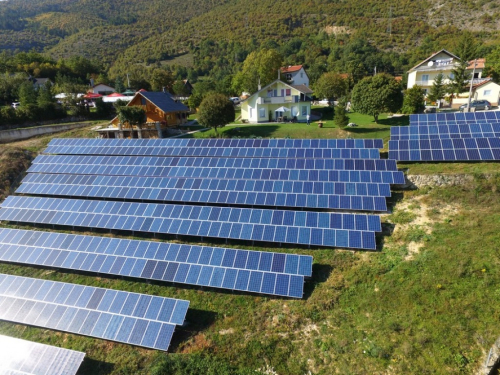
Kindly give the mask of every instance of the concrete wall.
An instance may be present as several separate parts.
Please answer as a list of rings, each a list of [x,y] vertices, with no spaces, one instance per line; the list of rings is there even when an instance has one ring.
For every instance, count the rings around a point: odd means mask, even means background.
[[[76,123],[61,125],[55,125],[43,126],[28,128],[23,128],[0,131],[0,143],[6,143],[21,140],[27,139],[33,137],[42,135],[49,134],[90,126],[91,124],[89,121],[84,123]]]

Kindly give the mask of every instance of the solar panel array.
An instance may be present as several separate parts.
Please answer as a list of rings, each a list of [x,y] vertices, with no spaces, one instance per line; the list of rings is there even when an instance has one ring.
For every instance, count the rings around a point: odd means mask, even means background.
[[[485,111],[483,112],[472,112],[464,113],[460,112],[450,113],[424,114],[416,114],[410,115],[410,126],[415,125],[443,124],[478,123],[486,122],[493,123],[500,122],[500,111]]]
[[[176,325],[182,325],[189,305],[188,301],[79,285],[0,274],[0,319],[2,320],[72,333],[162,350],[168,349]]]
[[[196,236],[311,245],[375,249],[375,232],[381,232],[380,217],[375,215],[336,213],[324,213],[300,211],[238,208],[185,205],[99,201],[10,196],[1,204],[0,220],[81,227],[86,227],[156,233],[188,235]]]
[[[58,138],[51,140],[45,153],[52,153],[65,154],[59,150],[53,153],[51,147],[60,146],[73,146],[73,148],[67,150],[69,154],[79,154],[78,147],[105,147],[106,149],[99,150],[99,154],[110,155],[114,152],[114,147],[122,147],[140,152],[147,152],[147,155],[154,155],[149,148],[154,147],[166,148],[173,147],[181,147],[187,149],[195,147],[224,148],[236,149],[241,148],[297,148],[314,149],[323,148],[332,149],[355,148],[374,148],[379,149],[383,148],[383,143],[382,139],[183,139],[179,138],[163,139],[107,139]]]
[[[410,115],[410,127],[391,127],[391,139],[389,143],[389,158],[401,161],[487,161],[500,160],[500,118],[500,113],[487,112],[437,114],[421,115]]]
[[[0,335],[0,375],[76,375],[77,371],[84,359],[85,353],[28,341]]]
[[[155,242],[106,238],[99,237],[9,229],[0,229],[0,261],[51,267],[171,282],[243,291],[302,298],[304,278],[312,276],[312,256],[254,251],[202,246],[181,245]]]

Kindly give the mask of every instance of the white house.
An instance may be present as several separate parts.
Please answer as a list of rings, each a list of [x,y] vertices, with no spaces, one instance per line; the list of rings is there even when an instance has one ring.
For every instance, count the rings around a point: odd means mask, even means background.
[[[304,85],[309,87],[309,78],[302,65],[297,65],[293,66],[288,66],[280,68],[282,74],[284,74],[286,79],[290,84],[295,85]]]
[[[308,95],[312,94],[312,90],[304,85],[290,85],[278,79],[256,92],[241,103],[241,119],[250,123],[257,123],[273,121],[287,121],[292,120],[295,116],[297,121],[302,122],[306,122],[306,116],[311,112],[311,99]]]
[[[91,92],[95,94],[108,95],[113,93],[117,91],[112,87],[108,85],[102,83],[98,83],[91,88],[89,92]]]
[[[409,89],[416,85],[421,86],[425,91],[427,93],[433,85],[436,78],[440,73],[443,75],[443,82],[448,85],[453,77],[452,71],[461,61],[459,57],[443,49],[429,57],[409,70],[407,88]],[[478,84],[485,80],[482,75],[485,64],[485,59],[477,59],[475,70],[474,70],[474,60],[469,62],[468,70],[472,75],[473,69],[474,71],[473,84]]]
[[[500,101],[500,85],[494,82],[490,79],[487,79],[477,84],[473,85],[472,90],[472,96],[471,100],[486,100],[490,102],[494,106],[498,106]],[[453,107],[457,107],[468,102],[469,93],[462,93],[458,98],[453,99]]]

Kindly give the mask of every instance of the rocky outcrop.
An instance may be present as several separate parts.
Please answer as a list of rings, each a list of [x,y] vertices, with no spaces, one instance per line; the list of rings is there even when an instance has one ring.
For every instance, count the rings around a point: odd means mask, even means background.
[[[474,181],[474,176],[470,174],[436,174],[434,175],[406,175],[405,177],[406,183],[403,185],[398,185],[399,188],[404,189],[416,189],[421,188],[426,186],[435,187],[449,186],[460,185],[467,185]]]

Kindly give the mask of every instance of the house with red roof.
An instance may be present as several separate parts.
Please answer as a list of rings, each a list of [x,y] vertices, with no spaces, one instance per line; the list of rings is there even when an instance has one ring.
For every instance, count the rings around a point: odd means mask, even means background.
[[[284,74],[287,81],[292,85],[303,85],[309,87],[309,78],[303,66],[304,65],[295,65],[291,66],[280,67],[281,74]]]

